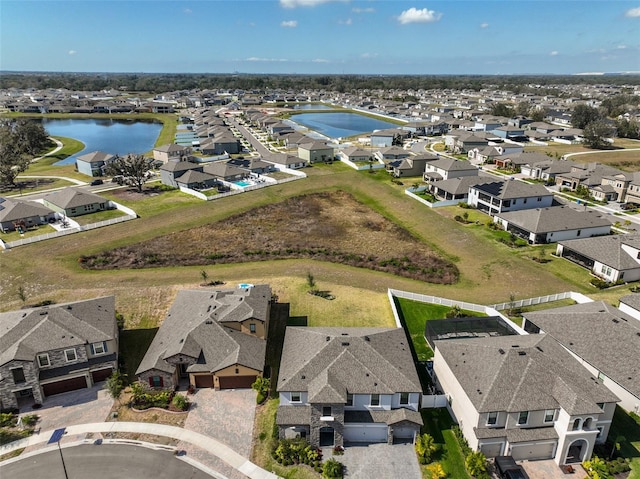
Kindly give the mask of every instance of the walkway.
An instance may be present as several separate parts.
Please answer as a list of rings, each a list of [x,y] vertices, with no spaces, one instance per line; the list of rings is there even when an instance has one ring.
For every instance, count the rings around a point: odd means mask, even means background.
[[[62,142],[52,137],[48,138],[57,144],[55,145],[57,145],[55,149],[39,157],[33,159],[32,162],[35,162],[48,156],[51,156],[55,154],[60,151],[63,147],[64,146]]]
[[[278,476],[259,467],[224,444],[217,440],[196,432],[177,427],[150,423],[126,422],[106,422],[102,423],[94,423],[71,426],[66,428],[66,434],[70,436],[93,433],[111,433],[122,432],[148,434],[169,437],[196,445],[221,459],[235,469],[251,479],[278,479]],[[32,445],[48,442],[54,431],[49,430],[0,447],[0,456]]]

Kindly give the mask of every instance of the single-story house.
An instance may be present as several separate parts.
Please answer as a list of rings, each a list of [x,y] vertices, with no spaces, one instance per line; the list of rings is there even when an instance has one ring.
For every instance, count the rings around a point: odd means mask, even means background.
[[[620,398],[620,406],[629,412],[640,413],[640,321],[604,301],[596,301],[541,311],[523,313],[523,328],[532,335],[538,333],[553,337],[558,342],[577,359],[582,366],[587,369],[594,384],[602,384]]]
[[[31,227],[49,223],[55,221],[56,215],[53,210],[44,206],[40,203],[32,201],[18,200],[11,198],[4,198],[0,197],[0,232],[5,233],[16,230],[18,226],[24,230]]]
[[[495,181],[492,177],[469,176],[467,177],[454,178],[447,180],[433,181],[428,184],[428,190],[438,199],[447,201],[452,200],[458,200],[458,202],[468,202],[468,196],[470,187],[485,183],[489,183]]]
[[[619,310],[639,320],[640,320],[640,293],[634,293],[623,296],[619,301]]]
[[[270,312],[271,290],[269,285],[259,285],[225,290],[183,290],[179,292],[140,364],[136,372],[137,379],[151,387],[172,389],[178,387],[181,379],[198,388],[226,389],[231,388],[250,388],[256,378],[263,375]]]
[[[595,210],[578,211],[566,206],[551,206],[553,207],[531,209],[499,213],[494,216],[494,223],[498,224],[504,229],[526,240],[531,244],[538,244],[553,243],[558,241],[607,235],[611,233],[611,222]]]
[[[42,403],[47,396],[89,387],[98,382],[105,380],[118,366],[118,331],[115,313],[115,298],[112,296],[0,313],[0,393],[0,409],[12,409]]]
[[[552,459],[559,465],[580,463],[590,458],[595,444],[605,442],[619,398],[584,369],[578,361],[551,336],[533,334],[435,341],[434,370],[436,386],[447,395],[449,405],[471,449],[483,452],[488,457],[511,455],[516,460],[533,460]]]
[[[264,158],[264,160],[271,163],[282,165],[289,169],[298,169],[306,167],[308,164],[308,162],[297,156],[292,155],[284,153],[276,153]]]
[[[276,420],[280,438],[305,437],[314,447],[341,446],[350,443],[363,443],[380,442],[392,444],[394,440],[413,440],[422,425],[420,413],[421,388],[406,334],[402,328],[329,328],[287,327],[285,336],[277,387],[280,399]]]
[[[76,167],[78,172],[92,177],[103,176],[105,173],[105,167],[115,159],[116,155],[99,151],[96,151],[76,157]]]
[[[563,241],[559,242],[556,249],[556,254],[590,270],[595,275],[609,282],[625,281],[630,282],[640,280],[640,234],[634,233]]]
[[[42,200],[45,206],[68,217],[74,217],[114,208],[111,201],[98,195],[82,189],[74,187],[67,187],[67,188],[48,194]]]
[[[339,151],[337,155],[341,160],[345,160],[350,161],[355,163],[362,162],[367,162],[375,160],[375,152],[371,150],[367,150],[356,146],[352,146]]]
[[[275,171],[274,165],[265,161],[259,157],[251,157],[247,158],[237,158],[231,159],[227,161],[228,164],[233,165],[239,168],[245,169],[252,173],[257,174],[266,174],[270,172]]]
[[[243,168],[241,168],[232,164],[227,161],[215,161],[204,165],[203,172],[225,181],[231,182],[241,180],[249,175],[249,171]]]
[[[218,185],[219,183],[218,177],[208,173],[193,169],[187,171],[182,175],[176,179],[176,183],[180,186],[196,190],[212,188]]]

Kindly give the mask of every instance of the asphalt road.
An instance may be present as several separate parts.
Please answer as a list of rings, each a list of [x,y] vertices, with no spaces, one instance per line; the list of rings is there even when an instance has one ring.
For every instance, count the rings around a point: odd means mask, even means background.
[[[212,479],[209,475],[175,457],[171,451],[160,451],[129,445],[84,445],[61,448],[68,479],[116,479],[139,478],[168,479]],[[10,479],[66,479],[60,453],[58,449],[33,456],[0,467],[0,477]]]

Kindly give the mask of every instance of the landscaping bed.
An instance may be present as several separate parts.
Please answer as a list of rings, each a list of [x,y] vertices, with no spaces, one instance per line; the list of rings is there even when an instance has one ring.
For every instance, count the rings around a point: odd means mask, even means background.
[[[380,271],[432,283],[451,284],[457,281],[459,273],[455,265],[435,254],[432,249],[412,236],[409,232],[357,201],[349,193],[338,191],[299,196],[233,216],[220,222],[167,235],[126,247],[116,249],[91,256],[81,256],[79,261],[85,269],[139,268],[234,263],[281,259],[314,259],[333,262]]]

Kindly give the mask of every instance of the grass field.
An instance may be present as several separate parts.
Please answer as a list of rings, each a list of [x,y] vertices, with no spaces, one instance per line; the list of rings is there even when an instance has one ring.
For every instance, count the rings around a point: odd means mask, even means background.
[[[621,441],[621,447],[620,452],[623,457],[631,459],[631,463],[632,471],[627,479],[640,479],[640,417],[636,415],[635,418],[628,414],[618,406],[616,409],[609,434],[609,437],[612,441],[621,436],[625,439]]]
[[[424,425],[421,432],[430,434],[439,446],[439,450],[436,454],[435,462],[441,464],[449,479],[471,479],[464,466],[464,458],[455,436],[451,429],[454,424],[446,408],[439,408],[437,409],[423,409],[421,412]],[[426,465],[421,467],[424,478],[431,479],[431,475]]]

